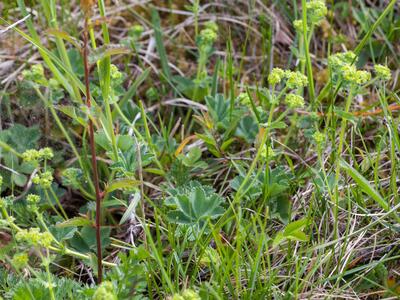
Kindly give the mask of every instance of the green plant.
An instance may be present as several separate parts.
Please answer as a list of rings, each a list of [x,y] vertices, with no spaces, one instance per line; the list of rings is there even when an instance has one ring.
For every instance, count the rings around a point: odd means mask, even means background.
[[[1,51],[0,132],[0,296],[9,299],[304,299],[321,295],[326,298],[399,297],[396,270],[399,253],[397,245],[400,200],[398,183],[400,140],[398,135],[399,103],[396,68],[400,60],[396,50],[399,33],[398,7],[395,0],[385,2],[303,0],[299,1],[221,1],[216,4],[209,1],[149,1],[144,5],[129,5],[119,8],[111,1],[82,1],[80,10],[70,1],[18,1],[14,4],[4,4],[5,17],[0,18]]]
[[[203,186],[197,182],[190,182],[188,185],[171,191],[172,196],[166,200],[166,205],[176,208],[168,212],[167,217],[171,222],[179,224],[192,226],[198,231],[202,229],[206,226],[209,220],[212,220],[223,214],[224,210],[222,206],[223,198],[216,194],[212,188],[207,186]]]

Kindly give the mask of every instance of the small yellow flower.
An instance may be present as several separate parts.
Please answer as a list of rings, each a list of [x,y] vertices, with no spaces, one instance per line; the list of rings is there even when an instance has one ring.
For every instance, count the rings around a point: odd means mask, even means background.
[[[271,72],[268,77],[268,81],[270,85],[274,86],[280,83],[284,77],[285,75],[285,71],[279,68],[273,68]]]
[[[44,188],[48,188],[51,186],[53,179],[53,177],[50,171],[47,171],[39,175],[37,174],[32,178],[32,182],[35,184],[37,184]]]
[[[37,162],[40,158],[41,156],[39,151],[34,149],[28,149],[30,150],[26,150],[23,154],[22,152],[22,159],[26,162]]]
[[[31,204],[35,204],[39,203],[41,198],[40,197],[39,195],[31,194],[30,193],[27,197],[27,202]]]
[[[351,64],[356,62],[356,58],[357,58],[356,54],[351,51],[346,51],[348,52],[341,53],[337,53],[333,55],[331,55],[328,59],[328,63],[332,70],[335,72],[339,71],[343,66],[347,65],[351,65]]]
[[[265,144],[262,146],[261,153],[261,157],[265,158],[263,159],[270,158],[271,158],[275,156],[275,153],[271,146],[267,147]]]
[[[41,235],[41,240],[40,238],[39,244],[44,247],[47,248],[51,246],[53,240],[53,236],[48,232],[43,232]]]
[[[47,147],[39,150],[40,158],[48,160],[52,159],[54,156],[53,150],[51,148]]]
[[[303,20],[299,19],[300,20],[295,20],[293,23],[294,28],[298,31],[301,32],[303,32]],[[309,28],[306,24],[306,30],[309,31]]]
[[[123,75],[122,74],[118,69],[116,65],[112,64],[111,63],[110,70],[110,75],[112,79],[118,79],[122,78]]]
[[[295,94],[288,94],[285,99],[285,101],[289,108],[293,109],[297,108],[301,108],[304,107],[305,103],[304,99],[302,96]]]
[[[98,287],[94,294],[92,299],[95,300],[116,300],[118,299],[115,293],[114,288],[112,283],[108,281],[105,281]]]
[[[218,37],[217,33],[216,32],[212,30],[207,28],[208,29],[203,29],[200,33],[201,36],[204,41],[208,43],[212,43],[216,41]]]
[[[355,66],[353,65],[344,65],[341,69],[343,75],[343,79],[348,82],[354,84],[362,85],[369,81],[371,79],[371,75],[369,72],[361,70],[357,70]]]
[[[28,264],[29,258],[27,253],[18,253],[14,255],[11,261],[12,266],[16,269],[18,270],[23,268],[24,267]]]
[[[389,81],[391,78],[391,73],[390,69],[386,66],[378,64],[374,66],[375,72],[378,78],[380,78],[386,81]]]
[[[38,228],[30,228],[29,230],[25,230],[25,229],[19,231],[16,235],[16,240],[20,242],[24,242],[30,245],[37,247],[39,246],[48,248],[51,244],[53,240],[53,236],[48,231],[41,233]]]
[[[206,28],[211,30],[215,32],[216,33],[218,33],[219,27],[218,29],[218,25],[215,22],[211,21],[210,21],[206,23],[205,26]]]
[[[307,11],[307,15],[311,23],[314,24],[319,25],[320,22],[324,19],[327,14],[328,11],[324,1],[318,0],[310,0],[306,5]]]
[[[323,144],[325,140],[325,135],[322,133],[318,131],[317,131],[313,134],[313,138],[317,144]]]
[[[299,88],[307,86],[308,82],[308,81],[307,77],[298,71],[292,72],[294,71],[287,71],[285,72],[285,76],[287,79],[286,84],[288,88],[294,89],[295,88]]]

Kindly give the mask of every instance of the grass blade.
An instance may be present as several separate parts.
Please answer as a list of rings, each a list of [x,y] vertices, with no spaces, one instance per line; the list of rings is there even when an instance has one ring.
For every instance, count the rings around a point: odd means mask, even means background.
[[[348,175],[350,175],[357,184],[364,192],[365,193],[375,200],[385,211],[389,211],[389,205],[384,199],[371,185],[361,174],[346,162],[345,161],[341,159],[340,162],[341,167],[345,170]]]

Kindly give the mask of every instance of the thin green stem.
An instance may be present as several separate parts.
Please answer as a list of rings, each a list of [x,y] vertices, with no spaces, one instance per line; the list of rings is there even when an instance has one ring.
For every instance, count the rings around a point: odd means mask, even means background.
[[[314,105],[315,99],[314,81],[313,77],[312,64],[309,51],[309,42],[307,30],[308,25],[307,24],[307,15],[306,0],[302,0],[302,9],[303,31],[303,39],[306,61],[307,72],[308,80],[309,93],[312,105],[312,108]]]
[[[338,186],[340,175],[341,167],[340,163],[340,159],[343,150],[344,140],[347,124],[347,119],[343,117],[341,121],[341,127],[339,137],[339,143],[336,154],[335,180],[334,189],[335,189],[334,198],[334,238],[337,239],[338,237],[338,218],[339,198],[340,198],[339,193],[339,186]],[[345,105],[345,113],[348,113],[350,108],[353,97],[353,93],[351,89],[350,89]]]

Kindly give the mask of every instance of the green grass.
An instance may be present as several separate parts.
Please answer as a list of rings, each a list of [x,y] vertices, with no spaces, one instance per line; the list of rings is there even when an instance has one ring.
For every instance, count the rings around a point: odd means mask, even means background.
[[[400,149],[398,108],[400,103],[398,77],[399,4],[394,0],[372,4],[364,1],[300,1],[151,1],[143,5],[121,2],[122,7],[100,0],[93,6],[88,21],[89,71],[85,77],[82,44],[85,16],[77,3],[65,1],[19,1],[4,4],[5,13],[0,22],[4,44],[0,52],[6,70],[0,70],[0,121],[0,212],[0,295],[5,299],[201,299],[396,299],[400,296],[398,159]],[[389,77],[377,68],[378,63],[391,69]],[[93,106],[87,105],[86,78]],[[95,194],[98,174],[100,192]],[[353,50],[344,57],[334,55]]]

